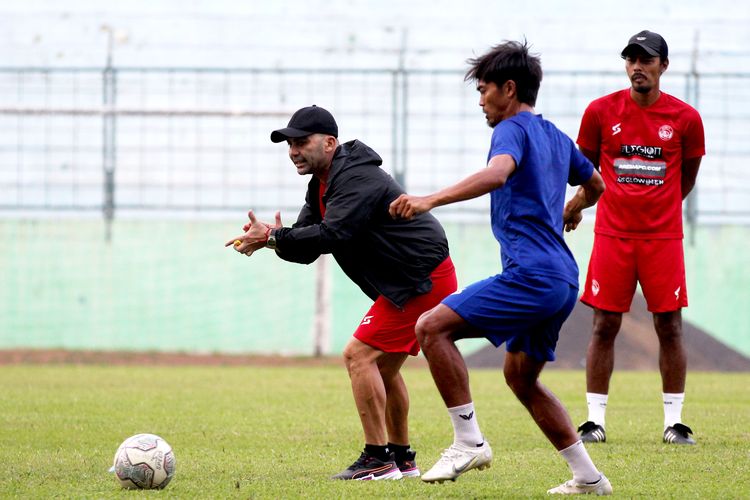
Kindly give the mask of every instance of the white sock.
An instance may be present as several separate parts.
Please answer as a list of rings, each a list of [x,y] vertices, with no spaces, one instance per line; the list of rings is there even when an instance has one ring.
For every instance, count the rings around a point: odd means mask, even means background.
[[[588,393],[587,391],[586,396],[588,408],[588,421],[591,421],[600,426],[605,427],[605,415],[608,398],[607,394]]]
[[[565,459],[573,473],[573,478],[576,484],[595,483],[600,479],[601,474],[595,466],[581,440],[558,452]]]
[[[684,399],[684,393],[663,393],[664,415],[664,429],[677,423],[682,423],[681,415]]]
[[[461,444],[470,447],[475,447],[483,443],[484,439],[479,427],[476,416],[473,401],[465,405],[449,408],[448,411],[451,418],[454,430],[454,444]]]

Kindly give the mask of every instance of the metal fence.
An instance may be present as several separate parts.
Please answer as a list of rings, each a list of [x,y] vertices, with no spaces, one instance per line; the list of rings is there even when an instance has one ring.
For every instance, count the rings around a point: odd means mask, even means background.
[[[270,144],[269,131],[285,125],[293,110],[314,103],[332,110],[339,122],[341,140],[359,138],[384,156],[384,166],[412,192],[430,192],[484,166],[490,132],[478,109],[476,92],[460,71],[395,69],[309,70],[280,69],[108,68],[0,68],[0,213],[7,215],[23,213],[100,212],[109,219],[120,213],[141,214],[159,211],[194,214],[232,213],[252,207],[260,212],[298,208],[305,179],[295,176],[283,146]],[[688,218],[689,222],[746,222],[750,217],[750,170],[744,167],[750,155],[750,73],[703,74],[669,71],[662,80],[662,89],[697,106],[705,122],[708,149]],[[575,139],[583,110],[592,99],[627,86],[624,72],[558,71],[546,73],[536,108]],[[480,199],[446,209],[445,215],[472,218],[485,210],[485,201]]]

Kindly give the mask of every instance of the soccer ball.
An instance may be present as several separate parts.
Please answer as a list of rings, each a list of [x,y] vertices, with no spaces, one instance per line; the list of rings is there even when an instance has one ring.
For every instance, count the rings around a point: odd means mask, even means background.
[[[113,468],[119,482],[123,488],[132,489],[162,489],[168,485],[175,473],[175,457],[171,447],[165,440],[155,434],[139,434],[128,438],[120,445],[115,454]]]

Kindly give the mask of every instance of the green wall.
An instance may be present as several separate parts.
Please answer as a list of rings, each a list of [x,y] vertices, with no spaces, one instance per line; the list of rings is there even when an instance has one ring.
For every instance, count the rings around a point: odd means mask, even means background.
[[[118,220],[113,224],[111,242],[105,241],[105,226],[100,219],[81,220],[0,220],[0,348],[30,347],[44,348],[311,354],[313,349],[313,318],[316,264],[304,266],[283,262],[265,249],[248,258],[223,247],[223,242],[239,233],[239,223],[208,221]],[[745,354],[750,355],[750,312],[744,306],[750,297],[750,257],[746,249],[750,228],[741,226],[699,227],[695,246],[685,245],[690,303],[683,316]],[[499,248],[486,225],[446,224],[452,254],[461,286],[499,271]],[[371,303],[341,272],[331,259],[329,268],[332,275],[332,352],[339,352]],[[592,240],[591,226],[584,225],[567,237],[584,274]]]

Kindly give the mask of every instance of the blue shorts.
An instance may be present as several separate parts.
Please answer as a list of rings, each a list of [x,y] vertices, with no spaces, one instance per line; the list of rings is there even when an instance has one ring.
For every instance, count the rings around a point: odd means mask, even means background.
[[[453,310],[470,325],[484,333],[485,337],[497,347],[504,343],[508,352],[524,352],[537,361],[554,361],[556,344],[559,336],[560,328],[571,312],[577,300],[578,287],[564,280],[545,276],[523,275],[516,273],[504,273],[475,283],[445,298],[442,303]]]

